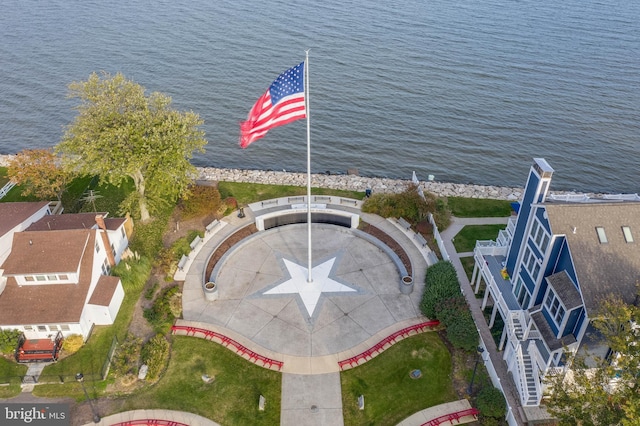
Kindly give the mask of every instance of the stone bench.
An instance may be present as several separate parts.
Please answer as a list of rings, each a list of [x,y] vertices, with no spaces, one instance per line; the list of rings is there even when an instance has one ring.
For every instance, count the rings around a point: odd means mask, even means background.
[[[191,249],[193,250],[202,242],[202,238],[200,236],[196,236],[192,242],[190,244]]]
[[[414,238],[420,245],[423,248],[427,246],[427,242],[426,240],[421,234],[417,233],[416,233],[414,237]]]
[[[189,257],[183,254],[178,264],[178,269],[182,271],[189,259]]]
[[[401,217],[397,221],[399,225],[407,231],[411,228],[411,226],[406,220]]]
[[[220,221],[216,219],[206,226],[206,232],[209,233],[216,227],[219,225],[220,225]]]

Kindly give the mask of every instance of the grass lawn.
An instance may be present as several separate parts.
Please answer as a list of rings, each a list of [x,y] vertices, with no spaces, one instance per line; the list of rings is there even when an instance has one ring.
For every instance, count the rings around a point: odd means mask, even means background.
[[[189,411],[213,420],[222,425],[276,425],[280,423],[281,373],[260,367],[249,362],[218,344],[198,338],[182,336],[173,336],[173,340],[169,367],[158,383],[136,394],[127,396],[125,410],[159,408],[183,411]],[[257,410],[260,394],[266,398],[266,409],[262,411]],[[207,385],[201,378],[204,373],[216,379]]]
[[[464,269],[468,279],[471,280],[472,275],[474,266],[475,266],[475,259],[472,255],[467,257],[461,257],[460,260]]]
[[[125,286],[125,297],[117,317],[113,326],[96,326],[90,338],[80,350],[74,354],[64,358],[53,364],[48,365],[43,371],[40,381],[57,381],[62,377],[65,382],[73,381],[76,373],[82,372],[88,382],[101,380],[101,373],[114,337],[115,336],[122,341],[130,324],[136,302],[140,296],[141,289],[130,289]],[[35,387],[33,394],[37,396],[55,397],[68,395],[69,387],[66,383],[65,385],[43,385]]]
[[[344,420],[346,425],[395,425],[417,411],[457,399],[452,384],[451,354],[435,332],[426,332],[401,341],[365,364],[341,373]],[[412,379],[409,374],[414,368],[422,371],[422,378]],[[365,410],[359,410],[357,398],[364,394]]]
[[[455,237],[453,241],[455,249],[459,253],[470,252],[474,250],[477,240],[494,240],[497,238],[499,231],[506,228],[506,225],[500,224],[491,224],[489,225],[468,225],[462,228],[462,229]]]
[[[0,356],[0,377],[2,377],[2,382],[9,384],[6,386],[0,386],[0,398],[10,398],[18,395],[21,391],[21,379],[27,371],[27,366],[23,364],[17,364],[16,362],[8,360]]]
[[[447,201],[453,215],[457,217],[503,217],[511,215],[511,206],[510,201],[490,199],[483,199],[456,197],[448,197]]]
[[[248,183],[224,182],[219,182],[218,187],[222,199],[229,197],[234,197],[240,206],[263,200],[290,196],[307,195],[307,188],[303,187],[286,185],[272,185]],[[365,196],[364,192],[350,191],[320,188],[311,188],[312,195],[333,195],[362,200]]]

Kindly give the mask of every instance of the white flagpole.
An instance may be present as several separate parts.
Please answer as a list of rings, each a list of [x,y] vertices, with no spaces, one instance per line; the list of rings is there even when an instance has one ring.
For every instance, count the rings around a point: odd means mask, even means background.
[[[305,67],[304,68],[306,114],[307,122],[307,212],[308,234],[308,281],[309,283],[313,282],[312,275],[312,251],[311,228],[311,194],[310,153],[310,119],[309,96],[309,72],[308,74],[309,67],[308,63],[309,59],[309,50],[306,50]]]

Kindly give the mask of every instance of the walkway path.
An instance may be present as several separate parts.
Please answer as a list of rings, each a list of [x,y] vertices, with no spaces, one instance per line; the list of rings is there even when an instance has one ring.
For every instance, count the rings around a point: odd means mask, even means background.
[[[475,322],[498,376],[508,404],[519,424],[525,424],[518,392],[512,377],[508,372],[505,363],[502,359],[502,355],[498,350],[480,306],[481,301],[476,298],[460,259],[460,258],[474,253],[457,253],[453,244],[452,240],[460,231],[463,227],[468,225],[507,224],[509,217],[487,218],[454,218],[451,224],[441,235],[451,261],[457,272],[462,291],[470,307]]]

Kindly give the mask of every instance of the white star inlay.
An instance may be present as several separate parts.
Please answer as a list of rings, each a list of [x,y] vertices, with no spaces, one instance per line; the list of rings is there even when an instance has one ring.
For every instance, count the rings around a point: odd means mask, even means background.
[[[312,268],[312,282],[308,282],[308,268],[286,259],[282,259],[290,275],[289,279],[267,291],[262,294],[266,295],[289,294],[298,294],[300,297],[310,317],[312,317],[322,293],[345,292],[355,292],[358,291],[328,277],[331,271],[336,258],[334,257]]]

